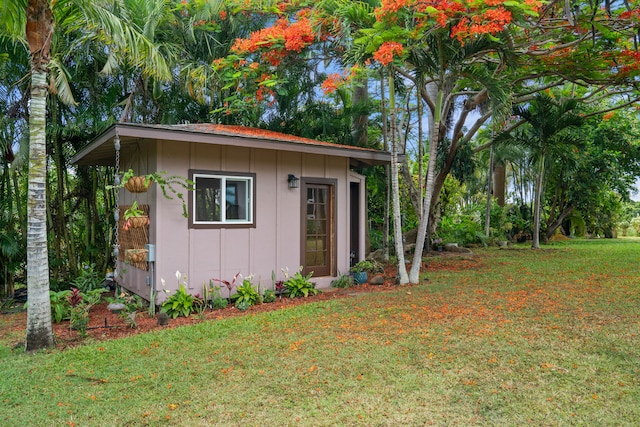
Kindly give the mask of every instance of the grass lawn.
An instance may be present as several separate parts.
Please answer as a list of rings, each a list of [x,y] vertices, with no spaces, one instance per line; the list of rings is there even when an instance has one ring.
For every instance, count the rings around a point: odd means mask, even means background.
[[[276,426],[398,426],[403,425],[492,426],[550,425],[629,426],[640,423],[640,239],[580,240],[550,245],[537,252],[523,247],[511,250],[478,249],[473,257],[434,257],[424,284],[398,288],[396,292],[371,294],[168,330],[56,352],[28,355],[0,344],[0,425],[20,426],[227,425]]]

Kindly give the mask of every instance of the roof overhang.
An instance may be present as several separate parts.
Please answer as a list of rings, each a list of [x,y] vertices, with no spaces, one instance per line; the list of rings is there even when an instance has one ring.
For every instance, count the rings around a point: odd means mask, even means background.
[[[81,165],[95,165],[110,166],[115,163],[115,152],[114,139],[119,136],[121,150],[125,152],[134,148],[139,143],[145,141],[153,142],[161,140],[166,141],[208,144],[296,152],[349,158],[352,167],[362,167],[389,164],[391,160],[390,153],[378,150],[335,144],[295,137],[283,134],[278,137],[269,136],[263,137],[222,130],[215,130],[205,125],[156,125],[121,123],[112,126],[93,140],[72,158],[72,162]]]

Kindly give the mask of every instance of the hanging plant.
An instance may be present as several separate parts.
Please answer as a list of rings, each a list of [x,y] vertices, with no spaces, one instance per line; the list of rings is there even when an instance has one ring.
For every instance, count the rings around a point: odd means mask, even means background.
[[[133,193],[139,193],[147,191],[152,183],[156,183],[160,188],[164,197],[173,201],[174,196],[182,201],[183,217],[188,217],[187,205],[183,193],[178,191],[178,186],[188,191],[195,189],[193,181],[177,175],[167,176],[167,171],[160,171],[138,176],[131,168],[122,175],[119,185],[107,185],[105,189],[124,188]]]
[[[141,176],[131,176],[125,180],[125,176],[123,176],[124,188],[133,193],[142,193],[147,191],[149,187],[153,180],[145,175]]]
[[[127,249],[125,252],[125,262],[132,264],[146,262],[147,258],[148,250],[146,249]]]
[[[124,222],[123,229],[127,231],[131,228],[139,228],[145,226],[149,224],[149,218],[139,206],[136,200],[134,200],[129,208],[126,209],[124,213]]]

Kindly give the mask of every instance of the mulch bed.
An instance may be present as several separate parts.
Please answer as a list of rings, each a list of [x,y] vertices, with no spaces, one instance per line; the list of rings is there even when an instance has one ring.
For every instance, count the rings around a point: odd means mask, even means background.
[[[227,308],[213,311],[208,309],[201,315],[195,314],[189,317],[179,317],[175,319],[170,319],[167,326],[159,326],[157,316],[152,317],[146,312],[139,312],[136,316],[136,325],[133,329],[121,316],[107,309],[108,302],[104,301],[92,307],[89,314],[90,318],[87,329],[88,337],[80,338],[76,330],[71,329],[69,321],[52,324],[58,349],[63,349],[80,345],[93,341],[103,341],[125,337],[162,329],[194,324],[205,321],[218,320],[231,317],[276,310],[314,302],[349,297],[355,294],[381,292],[389,291],[398,288],[395,284],[395,272],[390,269],[385,274],[386,279],[383,285],[374,285],[365,284],[343,289],[330,289],[306,298],[289,298],[284,296],[271,303],[266,303],[250,307],[244,311],[238,310],[230,303]],[[24,336],[26,325],[26,311],[14,313],[0,314],[0,339],[10,336],[14,337],[13,345],[17,348],[24,346]]]
[[[91,308],[89,324],[87,329],[88,337],[84,339],[78,336],[77,332],[69,327],[69,320],[53,325],[57,348],[63,349],[80,345],[93,341],[102,341],[121,338],[166,328],[170,328],[254,313],[271,311],[319,301],[351,297],[357,294],[383,292],[397,289],[396,280],[396,269],[394,265],[385,270],[385,283],[381,285],[364,284],[344,289],[333,289],[325,290],[317,295],[306,298],[290,298],[286,297],[278,298],[274,303],[266,303],[250,307],[245,311],[238,310],[231,304],[225,309],[212,311],[208,309],[201,316],[195,315],[170,319],[167,326],[159,326],[157,317],[151,317],[145,312],[138,313],[136,317],[136,325],[133,329],[123,318],[107,309],[108,302],[104,301]],[[26,311],[0,315],[0,339],[13,336],[13,344],[16,348],[24,346],[24,337],[26,325]],[[437,259],[447,254],[433,254],[429,264],[428,270],[450,269]],[[473,268],[474,262],[464,262],[462,268]]]

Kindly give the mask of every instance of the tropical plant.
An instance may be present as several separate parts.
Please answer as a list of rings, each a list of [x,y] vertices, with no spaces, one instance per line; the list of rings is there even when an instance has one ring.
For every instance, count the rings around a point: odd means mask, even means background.
[[[50,303],[51,307],[52,319],[55,323],[59,323],[63,320],[69,318],[70,313],[69,296],[72,291],[68,290],[57,291],[50,291]]]
[[[46,199],[47,165],[46,145],[47,129],[47,98],[50,92],[50,81],[55,82],[54,91],[69,104],[74,104],[62,56],[52,57],[52,45],[63,32],[82,28],[85,41],[103,46],[105,50],[114,53],[113,62],[117,61],[116,56],[127,57],[141,66],[149,75],[158,76],[162,79],[168,79],[170,75],[169,68],[153,44],[132,26],[107,9],[104,2],[55,2],[44,0],[14,1],[4,1],[0,21],[0,35],[23,42],[20,46],[28,46],[30,63],[31,92],[27,95],[29,107],[29,155],[30,163],[28,179],[27,270],[28,304],[26,336],[26,351],[34,351],[54,345],[49,298],[49,276],[46,220],[48,203]]]
[[[226,308],[228,304],[228,300],[222,297],[220,287],[212,285],[213,280],[210,280],[208,288],[206,285],[203,286],[205,303],[209,302],[212,309],[222,309]]]
[[[368,273],[373,271],[375,267],[373,262],[365,259],[358,262],[350,268],[350,273],[366,272]]]
[[[243,279],[242,285],[236,288],[236,293],[231,296],[231,300],[236,302],[235,303],[236,308],[243,310],[253,305],[262,303],[262,297],[258,291],[254,288],[251,282],[251,277]]]
[[[120,304],[124,305],[126,312],[134,312],[139,311],[145,308],[145,304],[143,299],[139,296],[135,294],[127,292],[122,292],[116,297],[107,297],[106,300],[109,304]]]
[[[262,298],[264,303],[271,303],[275,301],[277,297],[276,296],[275,291],[272,289],[266,289],[263,294]]]
[[[348,288],[356,285],[356,283],[354,279],[351,275],[344,274],[340,274],[339,277],[331,282],[331,286],[337,288]]]
[[[179,288],[176,292],[164,301],[161,308],[161,312],[163,312],[174,319],[180,316],[188,317],[195,311],[194,302],[194,296],[188,293],[183,283],[180,283]]]
[[[211,301],[211,305],[212,309],[216,310],[217,309],[223,309],[227,307],[228,305],[228,299],[224,298],[223,297],[218,295],[218,296],[213,297]]]
[[[79,289],[73,288],[67,298],[70,308],[70,327],[78,331],[78,334],[82,337],[87,336],[86,330],[89,319],[89,314],[87,306],[83,302],[83,297]]]
[[[543,195],[543,187],[548,159],[560,156],[562,152],[571,149],[576,150],[581,144],[580,140],[573,134],[566,132],[567,129],[581,125],[584,121],[575,111],[578,104],[577,99],[568,99],[560,102],[554,101],[548,94],[537,94],[527,107],[519,106],[513,111],[529,125],[519,133],[515,141],[532,149],[537,158],[538,169],[535,188],[533,232],[533,239],[532,248],[540,248],[540,231]]]
[[[131,205],[125,210],[124,215],[124,220],[127,221],[135,217],[139,217],[143,215],[144,215],[144,211],[139,207],[137,200],[133,200]]]
[[[310,272],[307,276],[303,276],[301,272],[302,270],[302,266],[294,275],[287,278],[284,282],[284,291],[290,298],[301,297],[307,297],[310,295],[315,295],[320,292],[310,280],[312,276],[313,272]]]
[[[89,312],[92,307],[100,301],[103,289],[97,289],[84,293],[76,288],[72,288],[69,294],[67,294],[67,300],[70,307],[70,327],[78,331],[79,336],[83,337],[87,337],[87,327],[89,320]]]
[[[203,317],[203,314],[206,309],[207,305],[206,299],[202,298],[199,294],[195,294],[193,300],[193,304],[194,310],[198,315],[199,317]]]
[[[80,291],[85,292],[91,291],[100,287],[103,279],[100,274],[96,270],[96,265],[93,263],[84,265],[80,272],[80,276],[76,277],[72,282],[72,286],[79,289]]]
[[[231,281],[226,280],[222,279],[211,279],[210,282],[218,282],[224,284],[227,289],[229,297],[232,293],[233,289],[235,289],[237,285],[236,283],[239,277],[240,279],[241,275],[238,271],[238,273],[234,275]]]

